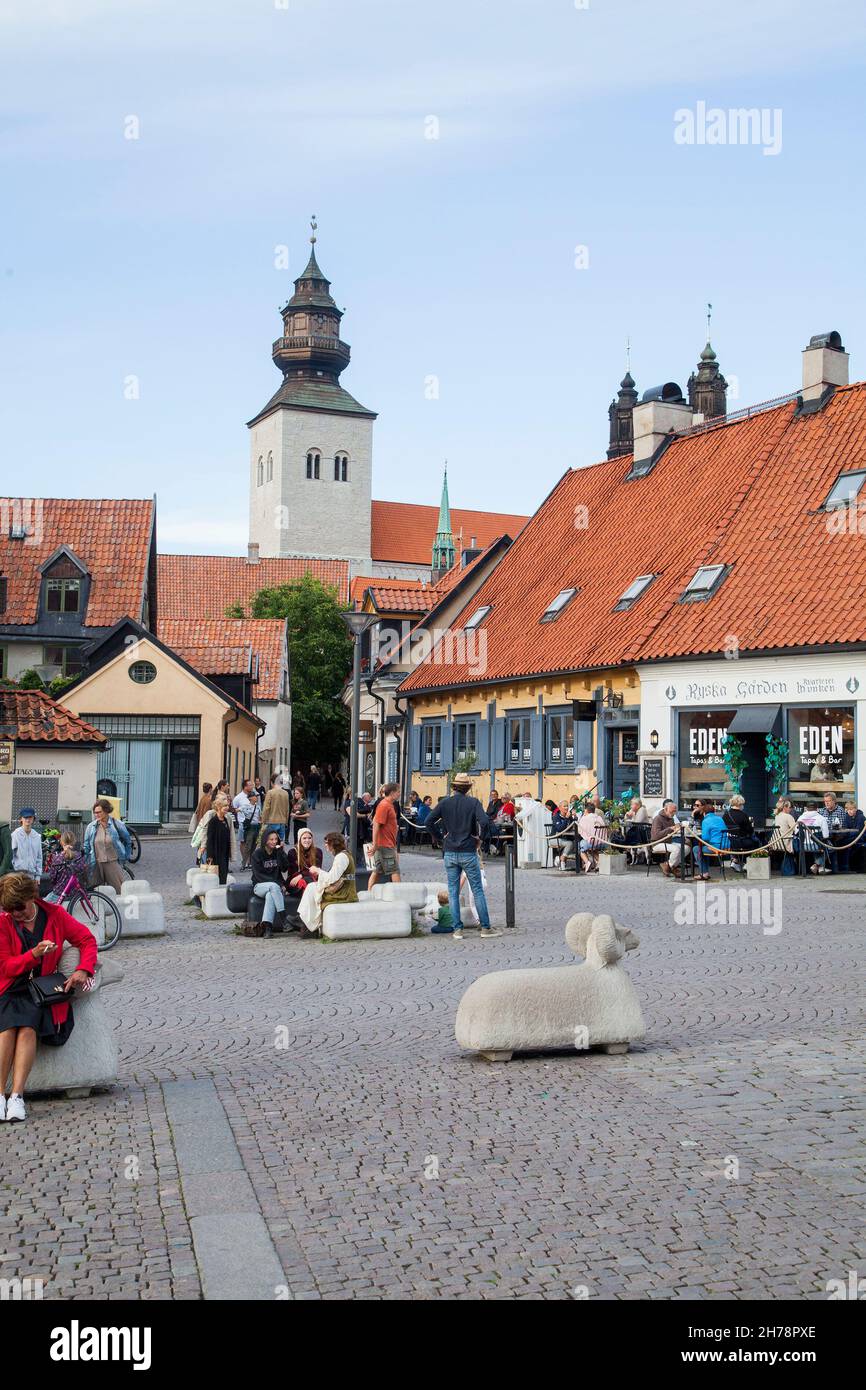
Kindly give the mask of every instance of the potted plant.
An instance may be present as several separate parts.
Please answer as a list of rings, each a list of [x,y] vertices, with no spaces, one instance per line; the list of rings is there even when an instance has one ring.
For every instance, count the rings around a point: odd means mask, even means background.
[[[724,767],[726,775],[735,793],[740,791],[743,774],[748,766],[748,762],[745,752],[745,746],[742,740],[733,735],[728,735],[725,740],[724,747]]]
[[[765,769],[771,776],[771,790],[773,795],[779,795],[784,789],[787,777],[789,745],[786,740],[776,738],[769,732],[766,736],[766,746]]]
[[[748,855],[746,859],[746,875],[748,879],[769,880],[771,863],[768,849],[762,849]]]
[[[626,861],[625,846],[615,845],[609,845],[602,850],[598,857],[599,875],[620,875],[626,872]]]

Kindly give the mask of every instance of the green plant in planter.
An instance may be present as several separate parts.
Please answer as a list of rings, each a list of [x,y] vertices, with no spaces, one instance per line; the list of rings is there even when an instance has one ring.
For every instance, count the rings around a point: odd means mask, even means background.
[[[609,856],[624,854],[626,850],[626,845],[612,844],[605,847],[601,852],[603,854]]]
[[[735,792],[739,792],[743,775],[749,765],[745,753],[745,746],[742,741],[735,736],[727,735],[724,746],[724,766],[727,777]]]
[[[778,795],[783,790],[787,777],[789,745],[785,740],[776,738],[769,732],[766,736],[766,747],[765,768],[772,778],[772,793]]]
[[[764,859],[769,857],[769,850],[762,848],[751,853],[749,857],[755,859]]]
[[[477,754],[473,752],[469,752],[458,757],[454,761],[448,775],[448,784],[449,790],[454,778],[461,773],[467,773],[471,775],[475,766],[477,759]]]

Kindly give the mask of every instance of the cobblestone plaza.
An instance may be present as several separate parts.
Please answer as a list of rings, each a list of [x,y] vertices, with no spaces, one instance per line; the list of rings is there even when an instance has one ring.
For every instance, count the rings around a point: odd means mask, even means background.
[[[27,1124],[3,1127],[0,1277],[41,1277],[46,1299],[247,1297],[289,1299],[827,1299],[826,1284],[864,1266],[863,1076],[860,945],[864,900],[857,876],[783,886],[781,931],[765,931],[761,924],[681,925],[674,919],[674,893],[694,893],[638,871],[612,880],[536,871],[517,876],[517,928],[492,941],[438,937],[344,943],[244,939],[183,904],[187,841],[147,842],[138,871],[166,896],[168,936],[120,943],[113,955],[126,972],[107,1004],[119,1033],[121,1065],[118,1088],[76,1102],[33,1099]],[[646,1011],[648,1039],[626,1056],[580,1053],[526,1056],[498,1066],[460,1052],[453,1035],[455,1009],[465,987],[486,969],[567,963],[563,923],[577,909],[612,912],[642,938],[626,963]],[[404,878],[444,877],[439,860],[404,853]],[[504,874],[498,862],[489,866],[494,921],[504,922]],[[318,812],[317,837],[333,822]]]

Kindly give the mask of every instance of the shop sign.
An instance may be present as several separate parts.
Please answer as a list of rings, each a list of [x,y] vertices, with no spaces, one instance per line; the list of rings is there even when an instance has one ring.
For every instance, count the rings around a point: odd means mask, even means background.
[[[766,700],[798,700],[811,697],[831,697],[857,693],[861,683],[855,675],[845,678],[833,676],[808,676],[785,679],[744,678],[736,680],[691,681],[682,686],[671,684],[666,687],[664,693],[668,701],[679,705],[711,701],[734,701],[739,703]]]
[[[0,773],[15,773],[15,742],[11,739],[2,739],[0,742]]]

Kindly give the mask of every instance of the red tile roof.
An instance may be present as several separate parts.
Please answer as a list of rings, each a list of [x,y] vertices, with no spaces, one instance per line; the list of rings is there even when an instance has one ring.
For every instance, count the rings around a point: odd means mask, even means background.
[[[0,687],[0,737],[10,737],[24,743],[67,743],[103,745],[107,742],[105,735],[56,701],[43,691],[31,690],[16,690]]]
[[[373,561],[383,563],[400,563],[430,566],[439,513],[436,506],[378,501],[372,501],[372,531],[371,544]],[[525,516],[451,508],[451,519],[457,557],[463,549],[470,548],[473,536],[477,547],[486,548],[496,537],[505,534],[515,537],[527,521]]]
[[[456,628],[484,603],[492,608],[483,625],[487,656],[473,662],[423,663],[402,684],[408,691],[531,675],[629,664],[645,660],[723,653],[734,637],[741,653],[866,641],[866,547],[857,532],[833,534],[822,506],[840,472],[866,466],[866,382],[840,389],[820,413],[797,416],[794,402],[674,440],[647,476],[626,482],[632,461],[630,456],[567,472],[454,624]],[[726,579],[708,602],[682,603],[680,598],[699,565],[730,565]],[[553,623],[541,624],[539,618],[560,589],[576,585],[580,591]],[[630,609],[613,610],[627,586],[644,573],[657,577]]]
[[[227,607],[240,604],[247,608],[257,590],[297,582],[307,573],[336,590],[341,604],[348,602],[349,567],[347,562],[297,558],[263,558],[256,563],[249,562],[245,556],[165,555],[158,556],[158,611],[160,620],[198,617],[222,619]]]
[[[158,638],[202,674],[212,677],[221,675],[257,673],[257,682],[253,687],[253,697],[256,702],[277,700],[280,694],[285,630],[285,621],[278,619],[201,619],[197,618],[169,619],[160,616]]]
[[[1,620],[8,625],[31,625],[37,621],[41,577],[40,568],[62,545],[68,547],[85,566],[92,579],[86,617],[87,627],[109,627],[126,615],[140,620],[145,592],[154,516],[153,499],[45,499],[0,499],[0,517],[13,523],[21,516],[25,524],[34,528],[24,541],[10,539],[8,523],[0,530],[0,574],[7,579],[7,604]]]

